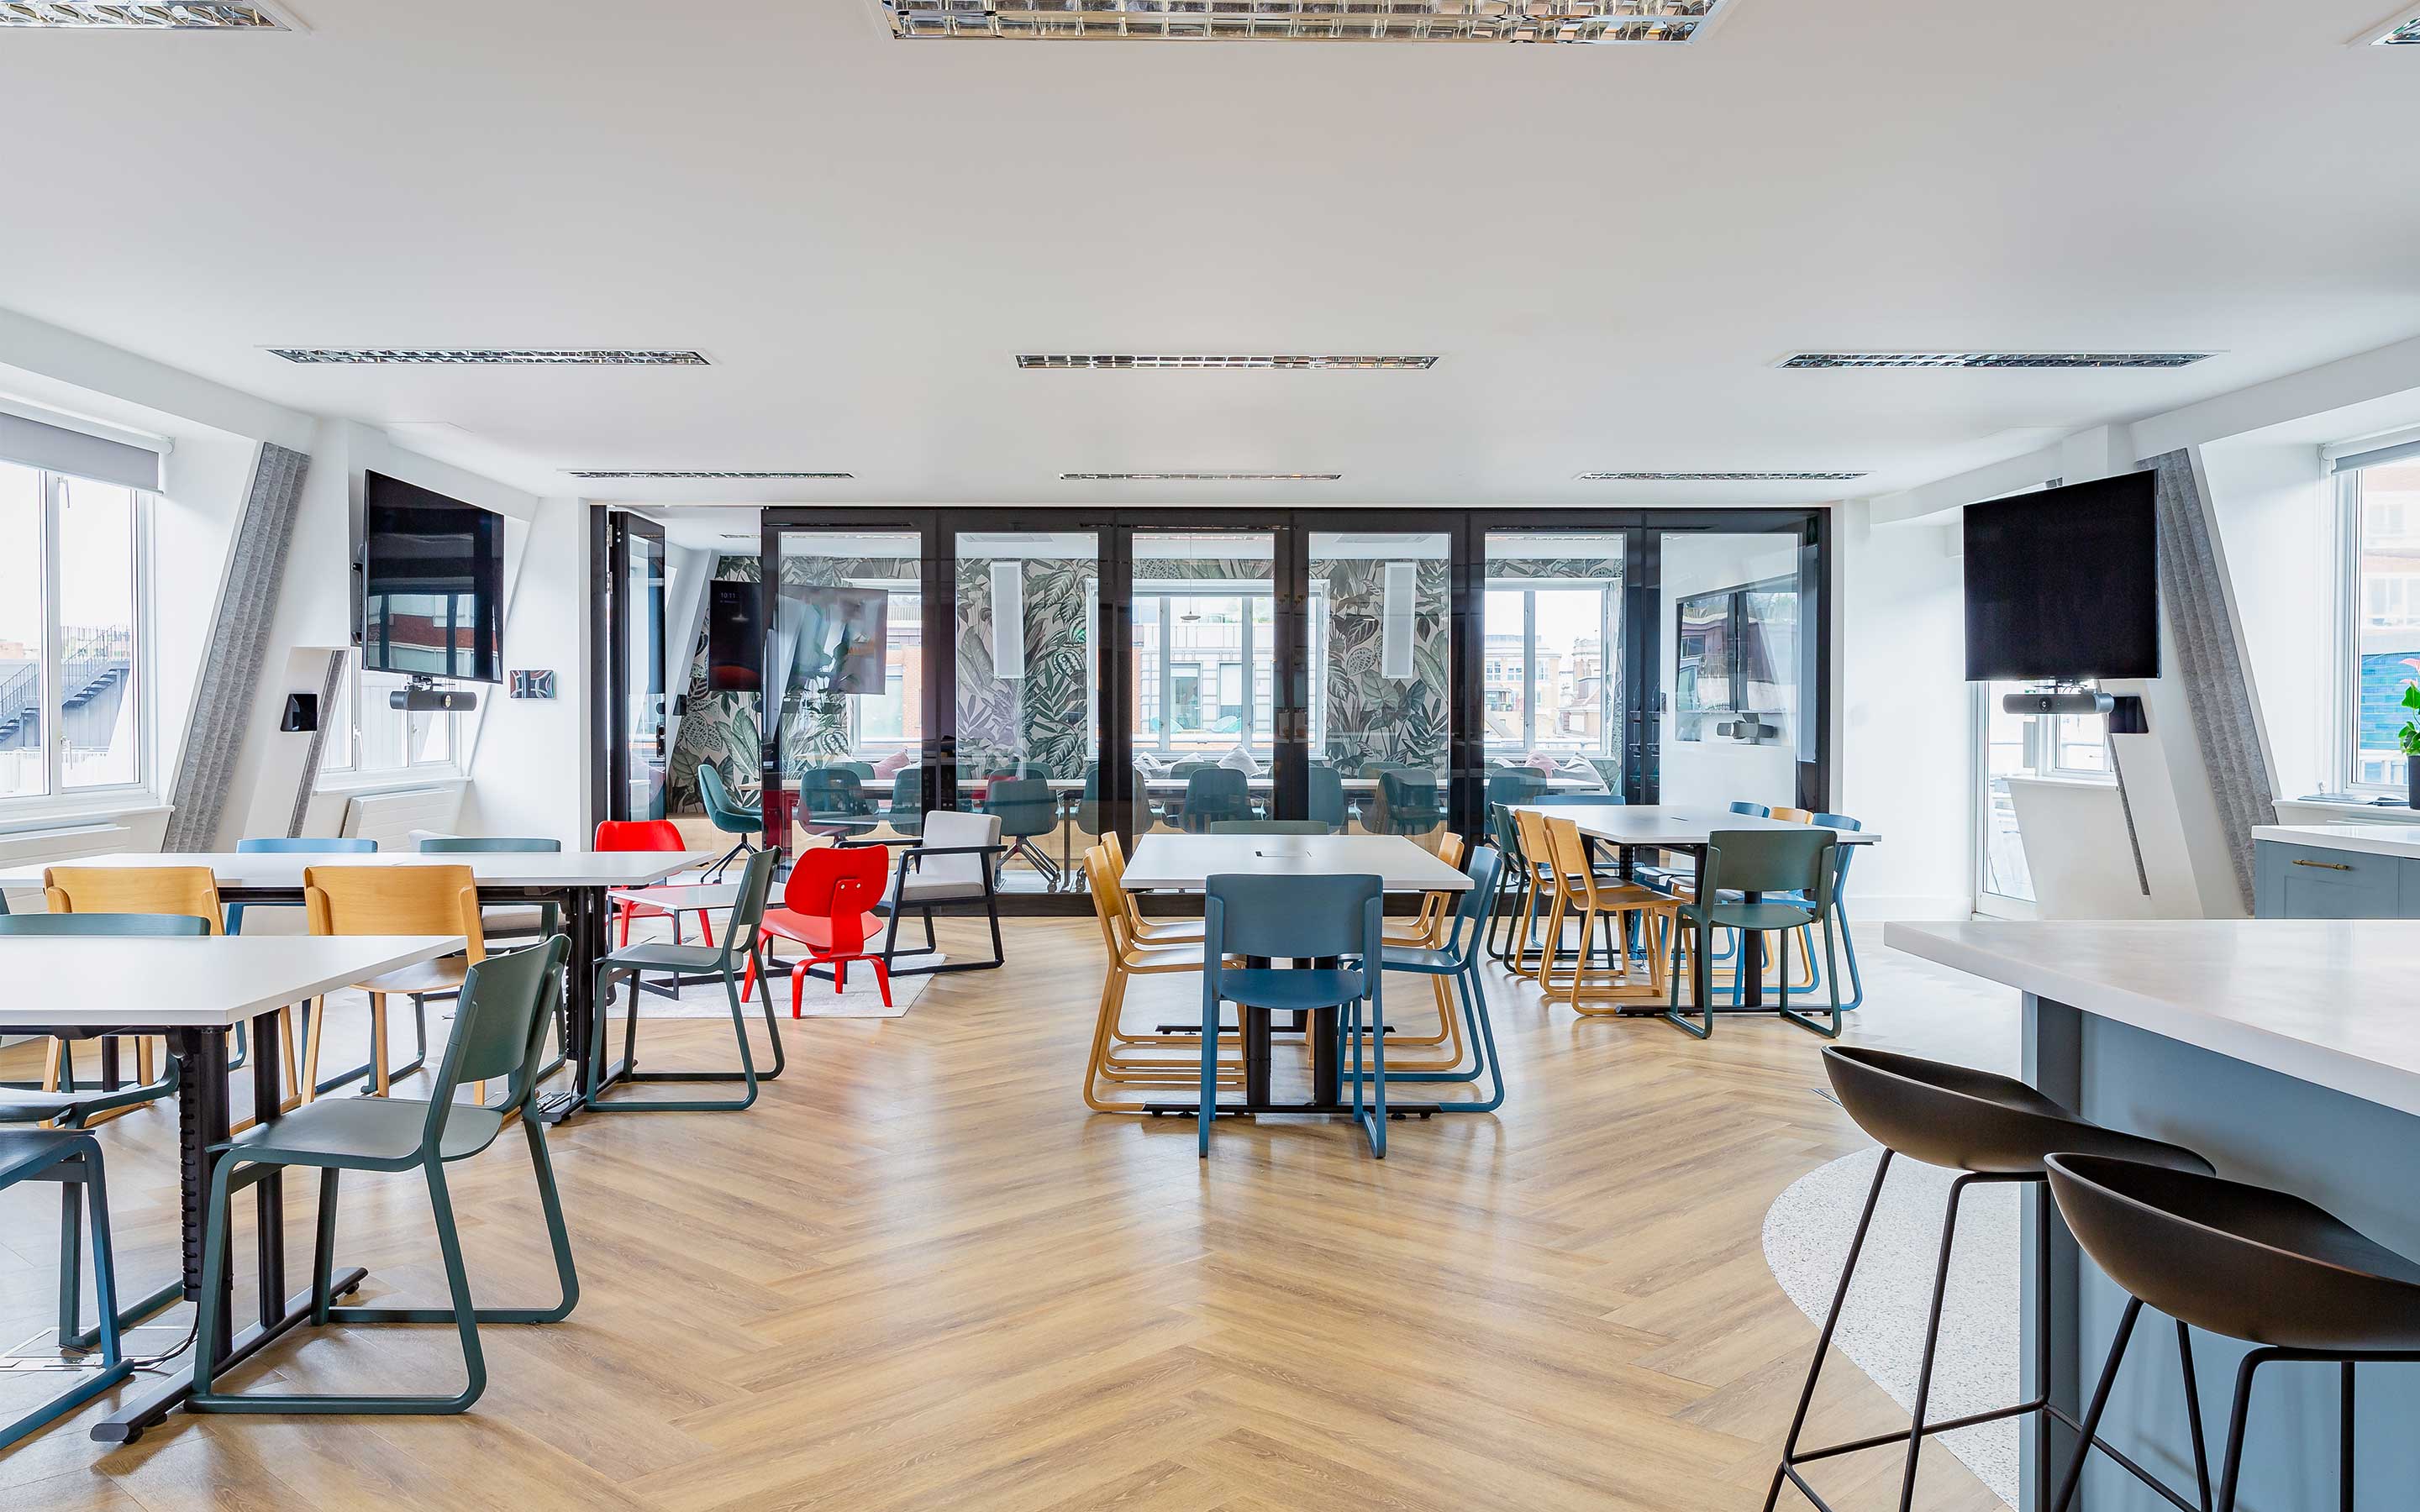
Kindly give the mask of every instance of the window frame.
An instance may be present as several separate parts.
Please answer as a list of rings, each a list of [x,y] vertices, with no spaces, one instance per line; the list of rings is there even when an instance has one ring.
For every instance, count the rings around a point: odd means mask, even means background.
[[[38,705],[42,722],[42,791],[0,796],[0,815],[18,817],[118,810],[159,801],[156,702],[150,632],[155,620],[152,535],[154,491],[8,461],[35,474],[39,504],[36,520],[40,644],[38,655]],[[65,732],[61,671],[65,641],[61,605],[63,578],[61,517],[71,484],[81,481],[103,487],[127,489],[131,507],[128,580],[132,639],[130,659],[132,679],[134,778],[127,781],[69,787],[62,744]]]
[[[1537,741],[1537,594],[1541,592],[1592,592],[1599,599],[1601,748],[1575,748],[1575,753],[1584,759],[1616,759],[1620,754],[1617,744],[1619,721],[1612,712],[1616,636],[1614,630],[1621,580],[1602,579],[1481,577],[1481,590],[1484,594],[1518,593],[1522,600],[1522,625],[1517,680],[1521,736],[1517,750],[1523,754],[1541,749]]]
[[[1132,597],[1155,599],[1156,626],[1156,686],[1160,729],[1153,732],[1133,731],[1134,748],[1164,760],[1193,759],[1173,745],[1176,655],[1171,600],[1184,598],[1235,599],[1241,611],[1237,663],[1245,696],[1237,741],[1250,750],[1262,734],[1263,718],[1257,662],[1255,600],[1274,606],[1274,581],[1267,579],[1175,579],[1137,581]],[[1195,674],[1197,725],[1204,689],[1220,700],[1220,718],[1226,714],[1218,669],[1229,663],[1203,659],[1218,648],[1187,648],[1187,659],[1182,663]],[[1138,696],[1137,717],[1141,715],[1141,699]]]
[[[2339,469],[2333,473],[2336,491],[2333,619],[2335,654],[2327,707],[2331,791],[2347,797],[2401,799],[2407,795],[2407,783],[2368,782],[2362,779],[2359,687],[2363,626],[2368,611],[2363,582],[2364,530],[2361,480],[2369,467]],[[2372,466],[2391,466],[2414,460],[2405,457],[2381,460]],[[2415,591],[2407,585],[2406,597]]]
[[[365,671],[361,664],[362,647],[353,646],[342,653],[348,657],[336,710],[343,719],[344,764],[333,764],[324,747],[315,791],[391,786],[399,782],[465,778],[467,774],[462,764],[466,715],[456,710],[438,713],[432,717],[444,721],[446,756],[442,760],[412,762],[398,765],[365,767],[362,763],[365,744],[363,733]],[[404,679],[409,674],[380,673]]]

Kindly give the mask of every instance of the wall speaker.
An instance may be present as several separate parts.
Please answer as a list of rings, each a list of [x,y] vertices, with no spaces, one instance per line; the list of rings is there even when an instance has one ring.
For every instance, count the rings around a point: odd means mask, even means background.
[[[390,708],[412,713],[468,712],[477,708],[477,694],[466,690],[416,687],[393,691],[390,696]]]
[[[993,652],[993,673],[1000,679],[1017,679],[1026,676],[1025,619],[1022,587],[1022,560],[1012,559],[992,562],[990,569],[994,640]]]
[[[1414,561],[1388,562],[1384,566],[1381,620],[1381,675],[1388,680],[1408,681],[1414,676],[1414,638],[1418,563]]]

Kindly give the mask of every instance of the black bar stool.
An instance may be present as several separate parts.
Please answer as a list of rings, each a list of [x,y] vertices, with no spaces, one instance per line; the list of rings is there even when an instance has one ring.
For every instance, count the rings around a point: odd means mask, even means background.
[[[2354,1506],[2354,1375],[2357,1363],[2420,1362],[2420,1264],[2373,1241],[2308,1201],[2269,1189],[2100,1155],[2058,1154],[2046,1163],[2051,1191],[2082,1251],[2130,1296],[2080,1431],[2094,1432],[2107,1402],[2137,1314],[2146,1303],[2192,1326],[2258,1346],[2243,1357],[2237,1374],[2216,1512],[2233,1512],[2241,1475],[2252,1386],[2258,1367],[2279,1362],[2325,1362],[2340,1365],[2339,1505],[2347,1512]],[[2079,1456],[2067,1470],[2054,1509],[2065,1512],[2082,1471]]]
[[[1827,1072],[1841,1105],[1862,1129],[1884,1148],[1763,1506],[1773,1512],[1785,1478],[1823,1512],[1834,1512],[1799,1472],[1806,1463],[1893,1443],[1907,1444],[1900,1512],[1912,1509],[1921,1444],[1931,1435],[2039,1412],[2083,1431],[2077,1421],[2045,1397],[1932,1424],[1925,1421],[1960,1202],[1970,1184],[2041,1183],[2049,1157],[2060,1151],[2078,1151],[2207,1174],[2210,1163],[2180,1147],[2101,1127],[2076,1116],[2020,1080],[1869,1047],[1833,1045],[1823,1051]],[[1947,1200],[1911,1422],[1909,1428],[1802,1452],[1797,1444],[1893,1158],[1902,1154],[1930,1165],[1961,1170]],[[2199,1505],[2183,1501],[2123,1454],[2104,1443],[2102,1450],[2185,1512],[2202,1512],[2209,1507],[2207,1469],[2195,1411],[2194,1443],[2203,1495]],[[2189,1338],[2179,1322],[2189,1407],[2194,1402]]]

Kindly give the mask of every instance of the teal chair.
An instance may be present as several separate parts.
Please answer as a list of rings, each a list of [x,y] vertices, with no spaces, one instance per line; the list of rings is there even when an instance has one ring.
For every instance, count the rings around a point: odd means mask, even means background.
[[[1404,1071],[1384,1073],[1383,1079],[1395,1081],[1475,1082],[1484,1075],[1491,1081],[1490,1094],[1482,1100],[1435,1103],[1439,1112],[1493,1112],[1504,1100],[1504,1076],[1492,1034],[1492,1022],[1484,994],[1481,963],[1484,957],[1482,932],[1505,867],[1502,853],[1491,845],[1474,851],[1467,869],[1473,886],[1461,895],[1450,933],[1443,947],[1433,949],[1386,944],[1382,969],[1450,979],[1458,991],[1475,1057],[1470,1070]]]
[[[750,1107],[758,1095],[758,1083],[777,1078],[785,1066],[784,1052],[763,961],[759,956],[761,924],[779,856],[772,850],[756,850],[750,856],[720,944],[686,945],[648,941],[623,947],[605,956],[597,968],[593,1037],[587,1048],[592,1069],[584,1105],[598,1110],[735,1111]],[[645,971],[667,971],[685,977],[717,974],[725,987],[740,1060],[740,1070],[636,1071],[635,1045],[640,974]],[[737,1099],[604,1099],[611,1081],[741,1082],[745,1090]],[[757,1072],[747,1034],[740,982],[743,965],[752,971],[763,995],[763,1011],[775,1059],[771,1070]],[[624,1033],[623,1060],[629,1068],[608,1080],[607,1049],[615,974],[628,973],[633,986]]]
[[[1790,1008],[1788,980],[1788,933],[1820,923],[1823,931],[1827,966],[1835,966],[1832,896],[1838,847],[1830,830],[1808,826],[1785,830],[1725,830],[1713,832],[1703,852],[1696,897],[1677,904],[1679,949],[1689,956],[1695,1021],[1682,1014],[1679,1002],[1680,966],[1677,954],[1665,1019],[1699,1039],[1710,1038],[1714,1026],[1711,937],[1714,929],[1781,933],[1778,1012],[1785,1018],[1829,1039],[1838,1037],[1842,1022],[1836,969],[1823,972],[1831,1004],[1828,1026]],[[1767,895],[1767,901],[1751,903],[1739,895],[1752,891]]]
[[[1373,875],[1222,873],[1206,878],[1198,1154],[1206,1159],[1217,1108],[1216,1090],[1221,1003],[1230,1000],[1245,1008],[1279,1011],[1339,1009],[1338,1030],[1352,1050],[1353,1111],[1376,1158],[1384,1159],[1387,1123],[1382,983],[1384,957],[1382,878]],[[1271,958],[1340,958],[1337,967],[1295,969],[1227,966],[1230,956]],[[1371,1075],[1363,1076],[1364,1038],[1369,1041]]]
[[[1842,844],[1838,846],[1838,860],[1833,885],[1832,907],[1838,918],[1841,954],[1844,958],[1853,989],[1851,999],[1841,1004],[1842,1012],[1861,1008],[1863,997],[1862,981],[1847,900],[1847,884],[1851,862],[1860,847]],[[1843,814],[1820,812],[1811,816],[1813,825],[1836,830],[1857,831],[1862,829],[1862,822]]]
[[[94,1374],[68,1387],[0,1428],[0,1452],[129,1379],[135,1365],[124,1356],[117,1308],[110,1224],[101,1147],[91,1134],[76,1131],[0,1130],[0,1192],[24,1181],[48,1181],[61,1185],[64,1211],[75,1212],[80,1189],[90,1217],[91,1253],[101,1313],[97,1326],[101,1358]],[[63,1226],[62,1276],[75,1274],[81,1261]]]
[[[482,933],[487,941],[520,937],[547,938],[560,933],[560,904],[547,901],[532,907],[508,905],[482,909]],[[554,854],[562,851],[560,840],[537,837],[490,837],[428,836],[418,841],[419,854]],[[430,994],[435,998],[445,995]]]
[[[178,1084],[178,1061],[171,1056],[158,1079],[128,1088],[79,1088],[71,1061],[63,1065],[59,1090],[46,1090],[37,1083],[0,1083],[0,1126],[50,1121],[68,1131],[83,1131],[100,1115],[164,1099],[175,1092]],[[109,914],[50,914],[0,916],[0,937],[199,937],[208,934],[207,920],[188,916]],[[95,1207],[94,1222],[102,1222],[105,1198],[97,1187],[87,1188],[85,1204],[77,1203],[75,1183],[61,1176],[21,1178],[62,1181],[58,1334],[62,1348],[85,1349],[105,1336],[106,1330],[82,1328],[80,1248],[84,1207]],[[96,1270],[96,1286],[116,1329],[130,1329],[184,1297],[180,1280],[122,1308],[115,1306],[115,1276]],[[107,1245],[107,1234],[95,1234],[97,1265]],[[5,1447],[13,1429],[0,1429],[0,1447]],[[28,1421],[14,1427],[28,1430],[39,1423]]]
[[[1213,765],[1200,765],[1186,775],[1187,787],[1176,821],[1184,831],[1195,834],[1208,833],[1212,823],[1251,819],[1254,813],[1249,795],[1249,780],[1242,770]]]
[[[1446,817],[1435,772],[1389,766],[1377,772],[1378,789],[1377,811],[1367,827],[1376,832],[1406,836],[1426,834],[1443,825]]]
[[[1268,819],[1214,821],[1208,826],[1208,833],[1215,836],[1326,836],[1333,832],[1326,823],[1316,819],[1287,820]]]
[[[1321,823],[1326,833],[1340,833],[1347,826],[1348,807],[1341,773],[1334,766],[1315,763],[1309,769],[1308,817]]]
[[[318,1100],[214,1146],[191,1394],[190,1412],[268,1414],[436,1414],[463,1412],[482,1395],[487,1380],[479,1324],[549,1324],[569,1316],[580,1297],[573,1257],[536,1103],[569,942],[560,934],[538,946],[490,956],[470,968],[427,1102],[392,1097]],[[454,1324],[469,1377],[464,1390],[454,1396],[244,1394],[215,1390],[212,1341],[227,1336],[223,1303],[231,1229],[230,1196],[239,1170],[300,1166],[320,1171],[310,1320],[315,1324]],[[561,1301],[544,1308],[478,1308],[472,1297],[443,1169],[487,1149],[516,1115],[525,1136],[561,1290]],[[451,1302],[442,1308],[334,1306],[332,1292],[340,1175],[346,1171],[400,1173],[418,1170],[426,1182]],[[454,1102],[458,1085],[491,1079],[508,1082],[502,1102],[485,1105]]]
[[[892,790],[890,801],[879,816],[898,834],[911,839],[922,834],[927,808],[927,768],[917,764],[900,768],[892,776]]]
[[[811,832],[841,839],[862,834],[878,823],[876,809],[863,793],[863,777],[857,768],[863,764],[836,763],[809,767],[798,774],[794,783],[799,819]]]
[[[717,766],[711,762],[700,761],[695,768],[702,804],[709,821],[717,830],[738,837],[737,844],[707,869],[705,874],[708,880],[718,880],[733,860],[756,849],[750,838],[764,829],[762,815],[737,803]]]

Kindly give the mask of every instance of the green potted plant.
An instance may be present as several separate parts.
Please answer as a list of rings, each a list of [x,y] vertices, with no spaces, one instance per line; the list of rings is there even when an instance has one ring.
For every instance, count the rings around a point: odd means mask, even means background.
[[[2420,810],[2420,681],[2406,686],[2400,702],[2403,707],[2415,711],[2415,717],[2405,721],[2397,732],[2398,744],[2406,759],[2407,774],[2407,802],[2412,809]]]

